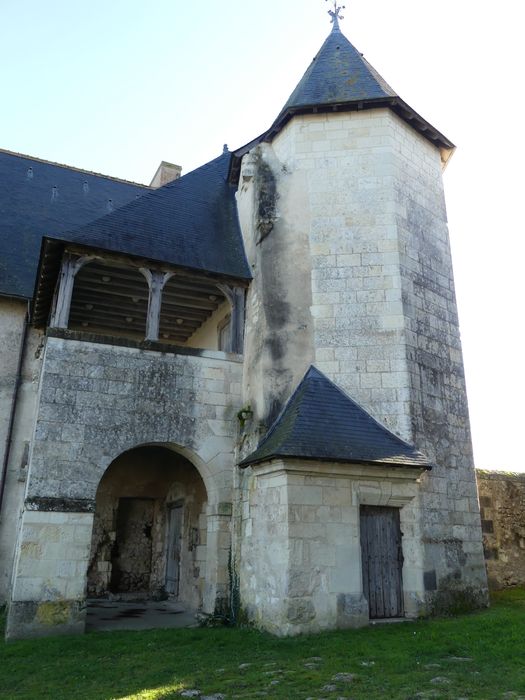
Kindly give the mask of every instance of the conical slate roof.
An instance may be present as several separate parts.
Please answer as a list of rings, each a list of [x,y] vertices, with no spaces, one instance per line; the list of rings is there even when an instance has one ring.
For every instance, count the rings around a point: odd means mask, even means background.
[[[243,467],[280,457],[296,458],[311,460],[412,467],[423,469],[432,469],[429,460],[412,446],[395,435],[382,425],[312,365],[305,376],[256,450],[239,464]]]
[[[109,251],[133,255],[201,271],[210,272],[243,279],[251,279],[251,274],[246,258],[238,217],[234,189],[228,182],[231,154],[226,151],[223,155],[180,178],[157,189],[148,191],[140,197],[119,209],[80,228],[54,237],[69,242],[74,242]]]
[[[276,121],[280,120],[282,114],[299,108],[327,106],[331,105],[397,97],[395,92],[342,33],[336,21],[333,29],[285,105]]]
[[[332,30],[306,72],[269,129],[261,135],[236,151],[230,176],[233,182],[239,176],[239,159],[261,141],[271,141],[294,115],[351,111],[381,108],[388,108],[440,149],[443,164],[447,162],[455,148],[454,144],[408,105],[388,84],[352,44],[339,29],[337,20]]]

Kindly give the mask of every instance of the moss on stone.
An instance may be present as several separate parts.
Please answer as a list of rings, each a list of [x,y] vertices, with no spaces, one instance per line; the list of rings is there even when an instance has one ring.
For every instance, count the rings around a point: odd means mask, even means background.
[[[41,625],[52,626],[64,624],[69,621],[71,613],[71,603],[67,601],[46,601],[38,604],[36,614],[36,619]]]
[[[428,606],[428,614],[435,617],[454,616],[464,614],[488,607],[489,603],[487,590],[481,589],[477,589],[473,587],[467,587],[460,589],[440,589],[433,595]]]

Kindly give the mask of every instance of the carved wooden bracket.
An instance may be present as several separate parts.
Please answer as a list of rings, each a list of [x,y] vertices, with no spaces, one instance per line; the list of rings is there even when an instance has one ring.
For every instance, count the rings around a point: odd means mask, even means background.
[[[149,293],[148,308],[146,326],[146,340],[155,341],[159,340],[160,317],[162,301],[162,292],[165,285],[174,273],[155,270],[151,270],[147,268],[140,268],[140,272],[144,275],[148,283]]]
[[[66,252],[63,256],[58,284],[56,290],[50,322],[51,327],[67,329],[69,321],[70,309],[75,277],[79,270],[86,264],[94,260],[97,256],[86,255],[82,255]]]
[[[228,300],[231,306],[231,327],[230,346],[227,350],[241,355],[243,351],[244,333],[245,311],[245,289],[240,287],[235,287],[223,284],[217,284],[218,288]]]

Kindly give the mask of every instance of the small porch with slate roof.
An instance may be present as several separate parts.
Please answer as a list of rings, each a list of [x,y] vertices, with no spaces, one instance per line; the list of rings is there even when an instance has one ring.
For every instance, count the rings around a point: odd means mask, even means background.
[[[413,505],[417,497],[420,479],[432,465],[423,454],[388,430],[313,366],[307,373],[256,450],[239,462],[243,472],[243,502],[240,587],[247,614],[255,623],[273,633],[287,635],[318,632],[324,629],[356,627],[368,624],[370,620],[417,616],[424,589],[424,557]]]
[[[296,458],[310,460],[414,468],[418,470],[431,469],[430,461],[420,452],[383,426],[315,367],[311,366],[303,379],[255,451],[241,461],[239,466],[244,467],[278,458]]]

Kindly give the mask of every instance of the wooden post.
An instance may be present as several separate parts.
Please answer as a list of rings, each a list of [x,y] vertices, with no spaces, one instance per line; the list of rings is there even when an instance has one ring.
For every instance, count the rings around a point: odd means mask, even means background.
[[[231,305],[231,330],[230,351],[239,354],[243,354],[245,311],[245,292],[244,288],[238,287],[232,287],[222,284],[216,285],[226,297]]]
[[[57,288],[54,307],[50,321],[50,327],[61,328],[68,328],[70,310],[75,277],[82,266],[94,259],[93,256],[80,256],[69,252],[65,252],[62,259],[59,280]]]
[[[162,300],[162,291],[167,281],[172,277],[174,273],[156,270],[152,270],[145,268],[140,268],[140,270],[148,282],[149,290],[148,308],[146,326],[146,340],[154,341],[158,341],[159,337],[160,319]]]

